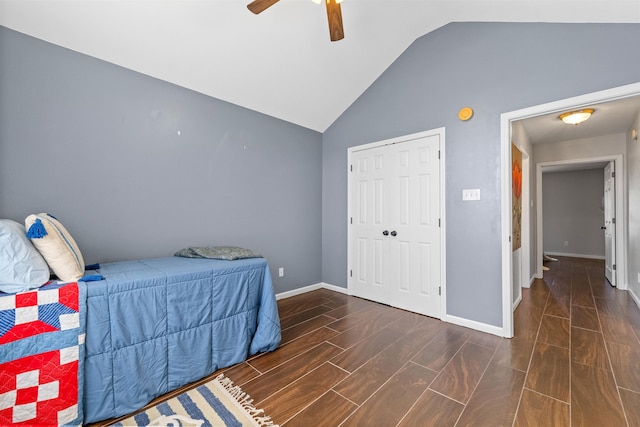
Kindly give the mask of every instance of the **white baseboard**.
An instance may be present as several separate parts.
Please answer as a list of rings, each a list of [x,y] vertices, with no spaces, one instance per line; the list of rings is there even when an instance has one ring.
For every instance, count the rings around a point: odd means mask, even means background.
[[[479,322],[450,315],[445,315],[442,320],[454,324],[472,329],[502,337],[504,336],[503,328]]]
[[[503,328],[494,326],[471,320],[445,314],[441,320],[450,323],[487,333],[503,337]],[[322,288],[334,291],[348,295],[350,294],[347,288],[346,288],[322,282],[315,284],[277,294],[276,295],[276,300],[284,299]],[[514,306],[514,310],[521,298],[521,296]]]
[[[596,259],[601,260],[605,260],[605,256],[596,255],[578,254],[569,253],[553,252],[549,252],[545,251],[544,253],[545,255],[556,256],[560,256],[576,258]]]
[[[288,298],[322,288],[345,294],[349,295],[348,289],[338,286],[321,282],[316,284],[310,285],[300,288],[276,294],[276,299],[278,300]]]
[[[513,304],[512,308],[512,312],[513,310],[514,312],[522,300],[522,293],[521,293]]]
[[[638,307],[640,308],[640,298],[635,294],[631,288],[630,288],[627,290]]]

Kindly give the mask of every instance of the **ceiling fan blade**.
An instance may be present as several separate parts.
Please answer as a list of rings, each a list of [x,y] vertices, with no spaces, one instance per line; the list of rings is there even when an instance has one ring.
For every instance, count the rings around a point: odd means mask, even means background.
[[[248,9],[255,14],[259,14],[279,1],[280,0],[255,0],[246,6]]]
[[[326,5],[328,20],[330,36],[331,41],[336,41],[340,40],[344,38],[344,34],[340,4],[335,1],[337,0],[326,0]]]

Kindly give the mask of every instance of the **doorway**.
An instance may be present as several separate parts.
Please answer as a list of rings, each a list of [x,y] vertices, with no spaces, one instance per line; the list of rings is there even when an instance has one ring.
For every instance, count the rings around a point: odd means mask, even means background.
[[[542,262],[544,255],[543,246],[543,194],[542,175],[544,171],[563,171],[581,169],[591,166],[603,170],[603,179],[605,178],[607,168],[616,170],[616,185],[610,183],[609,206],[605,206],[607,201],[603,199],[603,209],[605,213],[605,227],[609,227],[609,232],[615,233],[609,236],[609,244],[614,244],[608,248],[609,255],[607,255],[606,241],[607,237],[605,232],[605,259],[609,262],[610,273],[608,278],[612,286],[618,286],[617,278],[621,277],[622,271],[626,271],[626,263],[621,254],[625,254],[624,237],[626,230],[624,225],[625,217],[624,174],[623,155],[617,155],[549,162],[541,162],[536,164],[536,198],[537,236],[536,277],[542,278]],[[617,228],[614,223],[621,223]],[[621,285],[620,289],[627,289]],[[607,213],[610,218],[607,220]]]
[[[502,311],[503,317],[502,336],[509,338],[513,337],[513,266],[511,236],[512,230],[511,210],[512,206],[511,191],[511,160],[512,122],[583,107],[596,104],[640,95],[640,84],[636,83],[572,98],[501,114],[501,192],[502,246]],[[616,191],[616,206],[618,213],[616,234],[617,272],[618,277],[626,277],[626,257],[624,219],[625,212],[624,208],[625,196],[622,190],[626,183],[619,182]],[[536,237],[535,278],[542,278],[542,254],[539,203],[537,203]],[[625,178],[621,155],[616,163],[618,177]],[[538,189],[540,181],[537,177],[541,176],[541,170],[536,177]]]

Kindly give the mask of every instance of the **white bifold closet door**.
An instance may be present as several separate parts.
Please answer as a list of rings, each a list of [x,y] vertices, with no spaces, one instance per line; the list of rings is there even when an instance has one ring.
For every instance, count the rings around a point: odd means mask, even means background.
[[[350,253],[351,267],[349,289],[353,295],[437,318],[441,318],[441,271],[440,194],[440,161],[439,157],[440,135],[433,135],[411,140],[352,152],[350,177],[351,231]]]

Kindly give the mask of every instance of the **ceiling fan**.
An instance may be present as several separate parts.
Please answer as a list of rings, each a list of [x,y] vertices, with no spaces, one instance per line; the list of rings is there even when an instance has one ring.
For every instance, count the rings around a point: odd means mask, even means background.
[[[331,41],[337,41],[344,38],[344,34],[340,4],[343,0],[323,0],[326,2],[326,6],[329,28],[330,37]],[[255,0],[247,5],[248,9],[255,14],[258,14],[262,12],[279,1],[280,0]],[[320,0],[312,0],[317,3],[320,3]]]

